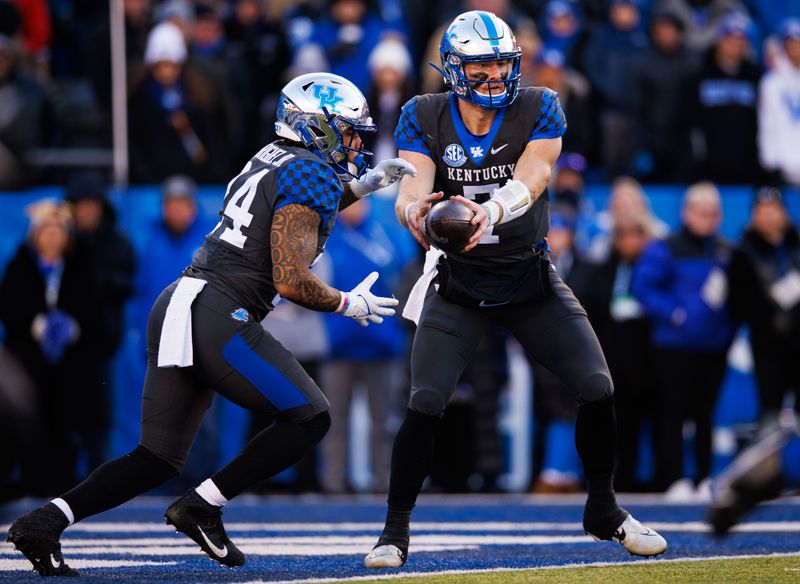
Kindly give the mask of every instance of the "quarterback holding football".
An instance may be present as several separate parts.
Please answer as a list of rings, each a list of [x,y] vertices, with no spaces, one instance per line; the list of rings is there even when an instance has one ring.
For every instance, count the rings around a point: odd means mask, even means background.
[[[618,504],[612,487],[616,428],[612,380],[600,345],[581,305],[550,264],[546,239],[549,223],[547,187],[567,124],[556,92],[540,87],[519,88],[521,51],[509,26],[492,13],[471,10],[456,17],[444,34],[440,44],[441,71],[449,92],[417,96],[404,105],[395,133],[399,156],[415,166],[417,174],[403,178],[396,203],[397,218],[427,250],[430,242],[424,217],[444,199],[469,207],[476,230],[461,249],[429,249],[423,274],[410,296],[403,315],[418,323],[411,354],[412,382],[407,414],[394,443],[386,524],[376,544],[364,560],[368,569],[403,566],[408,555],[410,515],[433,460],[433,434],[460,376],[487,329],[495,324],[508,328],[527,352],[558,376],[579,403],[575,444],[582,460],[588,493],[583,519],[584,530],[598,540],[615,540],[633,555],[652,556],[665,552],[667,543],[658,533],[643,526]]]

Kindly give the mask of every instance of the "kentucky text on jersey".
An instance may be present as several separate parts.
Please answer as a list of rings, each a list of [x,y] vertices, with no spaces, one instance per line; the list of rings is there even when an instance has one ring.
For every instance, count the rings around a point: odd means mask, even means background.
[[[516,163],[511,164],[497,165],[484,168],[472,169],[447,167],[448,180],[452,180],[468,182],[503,178],[508,179],[512,178]]]

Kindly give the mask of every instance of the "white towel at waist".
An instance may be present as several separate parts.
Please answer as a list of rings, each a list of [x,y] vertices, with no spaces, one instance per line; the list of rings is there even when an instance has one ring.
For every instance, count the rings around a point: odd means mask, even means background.
[[[205,280],[188,277],[182,277],[173,293],[166,311],[161,331],[158,359],[158,367],[167,367],[171,366],[186,367],[193,365],[193,354],[191,316],[191,305],[196,297],[206,284]]]
[[[420,317],[426,293],[432,281],[438,272],[438,262],[441,257],[445,256],[445,252],[431,246],[426,255],[422,274],[413,287],[410,293],[403,311],[402,316],[407,319],[412,321],[417,325]]]

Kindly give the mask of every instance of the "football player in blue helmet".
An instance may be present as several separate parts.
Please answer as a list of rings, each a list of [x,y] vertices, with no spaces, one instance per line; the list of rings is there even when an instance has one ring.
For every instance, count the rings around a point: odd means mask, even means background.
[[[407,414],[397,433],[393,450],[386,522],[377,543],[363,560],[368,569],[403,566],[408,556],[410,517],[425,478],[430,473],[435,431],[460,377],[489,326],[507,328],[529,354],[556,375],[578,403],[575,443],[583,464],[588,494],[583,516],[583,529],[597,540],[615,541],[632,554],[654,557],[667,549],[665,538],[643,526],[617,503],[613,488],[616,429],[612,379],[605,358],[584,310],[550,263],[546,238],[549,226],[547,187],[567,127],[557,94],[546,87],[519,87],[520,49],[509,26],[494,14],[471,10],[456,17],[444,33],[441,43],[441,72],[450,91],[417,96],[404,105],[394,134],[399,156],[415,166],[417,175],[402,178],[395,206],[396,216],[428,252],[422,276],[409,295],[402,315],[417,323],[411,357],[411,387]],[[433,205],[447,199],[469,207],[475,231],[462,250],[444,252],[430,248],[424,221]]]
[[[363,94],[348,80],[328,73],[313,73],[291,80],[282,91],[278,116],[279,139],[259,150],[227,185],[218,224],[206,237],[187,268],[156,300],[148,318],[147,345],[148,362],[143,391],[140,442],[130,453],[100,465],[82,484],[15,520],[6,536],[42,576],[77,576],[63,559],[59,536],[70,524],[117,506],[177,475],[187,460],[192,443],[216,392],[244,408],[273,418],[275,422],[252,438],[236,458],[171,504],[165,512],[166,521],[193,540],[213,560],[231,567],[242,565],[246,557],[227,536],[222,520],[222,505],[255,483],[278,473],[306,455],[326,433],[330,423],[328,400],[291,353],[260,325],[280,297],[313,310],[340,314],[366,326],[392,316],[399,300],[371,293],[379,272],[372,272],[349,293],[332,287],[310,270],[334,227],[338,210],[416,170],[402,159],[386,160],[368,170],[361,135],[374,129]]]
[[[460,14],[444,32],[440,46],[441,69],[434,66],[442,73],[446,85],[461,99],[481,107],[494,109],[509,106],[515,99],[519,91],[521,50],[512,31],[504,21],[491,13],[482,11],[472,11]],[[491,75],[496,69],[497,75]]]

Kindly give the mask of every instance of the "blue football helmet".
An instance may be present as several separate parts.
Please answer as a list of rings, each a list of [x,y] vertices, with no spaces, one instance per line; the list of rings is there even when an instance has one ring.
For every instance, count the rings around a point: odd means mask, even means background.
[[[440,45],[440,53],[442,69],[434,66],[443,75],[446,85],[461,99],[479,106],[492,109],[502,108],[511,104],[517,96],[520,79],[521,50],[510,27],[501,19],[492,13],[481,11],[470,11],[457,16],[444,33]],[[511,63],[509,74],[505,79],[495,80],[468,79],[464,70],[465,63],[483,62],[509,59]],[[474,89],[482,83],[489,88],[488,94],[481,93]]]
[[[282,90],[277,107],[275,129],[277,135],[300,143],[332,167],[342,179],[347,181],[361,177],[368,168],[367,158],[373,154],[364,148],[364,133],[376,131],[365,97],[355,85],[343,77],[329,73],[309,73],[293,79]],[[350,127],[355,131],[348,141],[342,136]],[[362,140],[358,148],[352,146],[356,132]],[[352,164],[347,160],[349,152],[356,152],[357,156]]]

